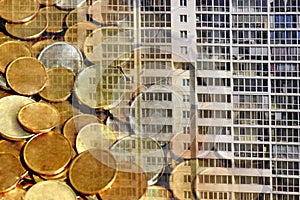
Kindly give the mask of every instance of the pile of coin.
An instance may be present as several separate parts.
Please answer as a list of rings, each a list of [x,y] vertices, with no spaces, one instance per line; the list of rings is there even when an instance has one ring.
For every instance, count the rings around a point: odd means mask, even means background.
[[[172,192],[165,187],[157,185],[166,167],[166,159],[164,150],[161,143],[151,137],[119,131],[108,125],[107,113],[121,102],[129,80],[121,67],[114,64],[113,60],[126,52],[132,54],[131,48],[123,50],[106,63],[102,62],[101,44],[115,40],[114,36],[122,38],[131,34],[116,25],[126,17],[129,6],[122,6],[116,10],[105,1],[96,1],[89,3],[82,0],[71,1],[65,0],[27,0],[23,1],[15,0],[0,1],[1,30],[0,35],[0,177],[0,199],[24,199],[28,200],[41,199],[145,199],[172,199]]]

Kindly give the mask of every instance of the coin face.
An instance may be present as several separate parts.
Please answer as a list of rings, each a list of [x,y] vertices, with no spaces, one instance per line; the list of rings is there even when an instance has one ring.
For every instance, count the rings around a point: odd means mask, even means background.
[[[72,104],[68,101],[64,101],[60,102],[47,102],[52,105],[59,111],[60,115],[59,129],[60,128],[62,128],[66,121],[75,115],[82,114],[80,110],[77,108],[72,106]],[[46,102],[43,100],[39,101],[42,102]]]
[[[79,101],[84,104],[92,108],[96,108],[111,109],[118,105],[122,99],[126,86],[125,76],[121,73],[119,69],[114,67],[104,67],[97,65],[89,67],[80,72],[76,78],[75,82],[74,91]]]
[[[34,133],[41,133],[48,132],[55,127],[59,123],[60,117],[59,111],[53,106],[47,103],[35,102],[36,103],[31,103],[24,106],[19,110],[18,115],[18,120],[22,127],[27,130]]]
[[[118,169],[117,167],[118,172],[115,180],[110,188],[104,191],[100,192],[100,196],[102,200],[109,200],[113,199],[124,200],[130,199],[131,200],[138,200],[145,194],[147,187],[147,176],[143,169],[137,165],[133,163],[128,162],[118,163]]]
[[[68,97],[70,97],[72,89],[74,84],[75,74],[69,69],[61,67],[57,67],[59,68],[52,68],[47,70],[48,78],[48,80],[45,87],[39,94],[42,98],[47,100],[51,102],[59,102],[67,100]]]
[[[0,175],[1,173],[0,180],[0,193],[9,191],[10,190],[14,188],[21,177],[21,165],[19,160],[13,155],[9,153],[0,153],[0,160],[3,162],[0,162]]]
[[[71,70],[76,74],[81,70],[82,70],[83,64],[83,60],[81,52],[74,46],[68,43],[64,42],[56,42],[54,43],[49,45],[43,49],[38,58],[45,66],[48,69],[52,68],[63,67],[67,68]]]
[[[12,140],[24,140],[29,138],[33,136],[34,135],[24,130],[20,125],[17,119],[17,114],[18,112],[24,105],[35,102],[34,100],[27,97],[16,95],[12,95],[10,96],[4,97],[0,99],[0,132],[2,137]]]
[[[3,73],[5,73],[6,68],[10,62],[14,61],[17,58],[25,56],[31,56],[31,52],[29,48],[23,43],[18,41],[9,41],[2,43],[0,46],[0,71]]]
[[[79,154],[72,162],[70,168],[69,175],[69,179],[72,186],[79,192],[83,194],[96,194],[109,188],[115,180],[117,172],[117,164],[115,159],[113,155],[107,151],[103,150],[96,149],[92,149]]]
[[[45,68],[43,64],[35,58],[31,57],[21,57],[11,62],[8,66],[6,70],[6,76],[8,84],[14,91],[20,94],[25,95],[32,95],[36,94],[42,90],[45,87],[48,76]]]
[[[110,150],[115,157],[118,163],[123,162],[130,162],[134,163],[138,165],[146,172],[148,181],[148,185],[152,185],[156,183],[161,174],[164,170],[165,165],[164,158],[164,154],[163,150],[156,140],[151,139],[153,138],[144,137],[133,135],[126,137],[121,139],[114,144],[110,149]]]
[[[4,140],[0,141],[0,152],[3,152],[13,154],[16,158],[20,157],[21,150],[23,146],[26,143],[23,141],[13,141]]]
[[[59,181],[51,180],[46,180],[48,181],[43,181],[36,184],[29,189],[26,194],[24,199],[27,200],[37,200],[42,199],[61,200],[77,200],[76,195],[74,191],[66,184]]]
[[[32,39],[40,37],[42,34],[46,29],[48,25],[46,17],[44,14],[38,13],[33,19],[28,22],[24,23],[14,24],[16,23],[6,23],[5,26],[7,32],[11,35],[18,38],[23,39]]]
[[[95,148],[100,149],[104,149],[108,150],[109,148],[117,139],[113,131],[109,129],[106,125],[98,123],[93,123],[85,126],[79,131],[76,140],[76,149],[78,153],[80,153],[87,150]]]
[[[43,175],[47,175],[52,176],[61,173],[66,167],[69,163],[72,157],[72,149],[70,144],[66,138],[62,134],[57,132],[52,131],[50,132],[36,135],[27,142],[24,147],[23,155],[24,161],[28,168],[37,173]]]
[[[0,152],[5,153],[9,153],[13,155],[17,158],[20,159],[21,154],[21,150],[25,143],[24,141],[13,141],[3,140],[1,141],[0,142]],[[21,174],[24,175],[28,172],[27,171],[23,166],[21,163]]]
[[[63,133],[65,137],[69,140],[73,148],[75,148],[76,140],[78,133],[82,128],[89,124],[96,123],[100,123],[100,121],[96,116],[87,114],[78,114],[80,115],[76,115],[67,120],[63,127]]]
[[[27,22],[28,21],[35,17],[35,16],[38,12],[39,8],[39,2],[36,0],[21,0],[23,1],[15,0],[4,0],[0,1],[0,17],[10,22],[17,23]]]

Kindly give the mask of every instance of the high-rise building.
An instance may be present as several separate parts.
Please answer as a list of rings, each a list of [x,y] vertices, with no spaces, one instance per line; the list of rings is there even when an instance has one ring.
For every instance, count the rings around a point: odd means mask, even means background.
[[[300,200],[299,187],[299,157],[300,117],[298,112],[300,103],[299,55],[300,27],[300,1],[294,0],[158,0],[121,1],[110,1],[111,7],[126,4],[127,8],[116,10],[118,16],[125,14],[117,21],[127,34],[119,34],[129,38],[126,43],[116,43],[114,47],[108,44],[106,52],[122,52],[111,59],[114,63],[121,66],[130,82],[123,103],[111,110],[112,114],[126,125],[131,123],[138,124],[133,130],[118,127],[125,131],[149,135],[155,137],[155,133],[173,133],[174,137],[163,138],[162,144],[169,143],[175,164],[181,158],[199,158],[196,167],[189,176],[182,173],[184,184],[192,186],[186,191],[182,187],[182,197],[174,190],[174,195],[181,199],[193,199],[193,195],[204,200],[218,199],[243,200]],[[183,103],[180,112],[174,104],[164,103],[176,97],[169,90],[173,90]],[[147,90],[153,85],[157,86],[139,99],[137,104],[131,102],[141,90]],[[172,123],[169,118],[174,118],[181,117],[180,125]],[[141,89],[142,84],[147,88]],[[155,95],[152,91],[158,91]],[[134,96],[133,90],[137,91]]]

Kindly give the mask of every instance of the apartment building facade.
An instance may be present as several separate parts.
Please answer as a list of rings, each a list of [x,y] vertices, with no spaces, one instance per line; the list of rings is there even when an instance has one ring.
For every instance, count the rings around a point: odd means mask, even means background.
[[[300,117],[298,112],[300,103],[299,55],[300,30],[300,1],[293,0],[143,0],[141,1],[112,1],[111,4],[116,6],[125,3],[128,9],[122,9],[126,17],[119,21],[128,33],[128,48],[118,42],[113,51],[127,50],[113,58],[116,65],[121,65],[131,82],[127,88],[129,93],[125,97],[126,101],[110,111],[115,117],[134,124],[141,123],[133,132],[152,136],[157,132],[172,134],[182,134],[184,139],[174,145],[170,145],[170,150],[181,152],[175,156],[189,159],[198,157],[202,169],[211,169],[197,171],[193,180],[187,178],[185,182],[193,186],[192,191],[187,191],[183,198],[192,200],[194,195],[203,200],[220,199],[251,200],[299,200],[299,135]],[[140,99],[142,107],[131,108],[132,90],[138,91],[141,85],[147,85],[146,90],[155,85],[156,96],[150,92]],[[181,109],[175,111],[175,104],[162,103],[178,97],[161,94],[167,89],[175,92],[183,102]],[[178,132],[173,120],[161,118],[175,118],[175,114],[183,120]],[[172,136],[162,141],[165,145]],[[155,105],[162,111],[155,110]],[[138,113],[135,109],[142,109]]]

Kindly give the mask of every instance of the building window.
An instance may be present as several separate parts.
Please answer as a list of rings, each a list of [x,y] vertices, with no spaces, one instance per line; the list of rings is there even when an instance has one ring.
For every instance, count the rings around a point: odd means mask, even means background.
[[[93,0],[87,0],[86,3],[87,6],[91,6],[93,4]]]
[[[187,0],[180,0],[180,6],[187,6]]]
[[[88,21],[92,22],[93,21],[93,17],[92,14],[87,14],[86,17],[86,21]]]
[[[190,150],[190,143],[184,143],[186,142],[183,143],[184,147],[183,145],[184,150]]]
[[[188,95],[183,95],[183,102],[189,102],[190,100],[190,96]]]
[[[183,133],[185,134],[189,134],[190,132],[190,127],[183,127]]]
[[[188,49],[187,46],[181,46],[180,48],[181,54],[187,55],[186,54],[188,53]]]
[[[191,199],[191,195],[192,197],[191,192],[192,191],[184,191],[184,198],[187,199]]]
[[[183,118],[189,118],[190,116],[190,111],[183,111]]]
[[[181,32],[180,30],[180,37],[183,38],[187,38],[187,31],[186,30],[182,30]]]
[[[182,85],[185,86],[189,86],[189,79],[182,79],[183,83]]]
[[[187,15],[180,15],[180,22],[187,22]]]
[[[191,175],[184,175],[184,182],[191,182]]]

